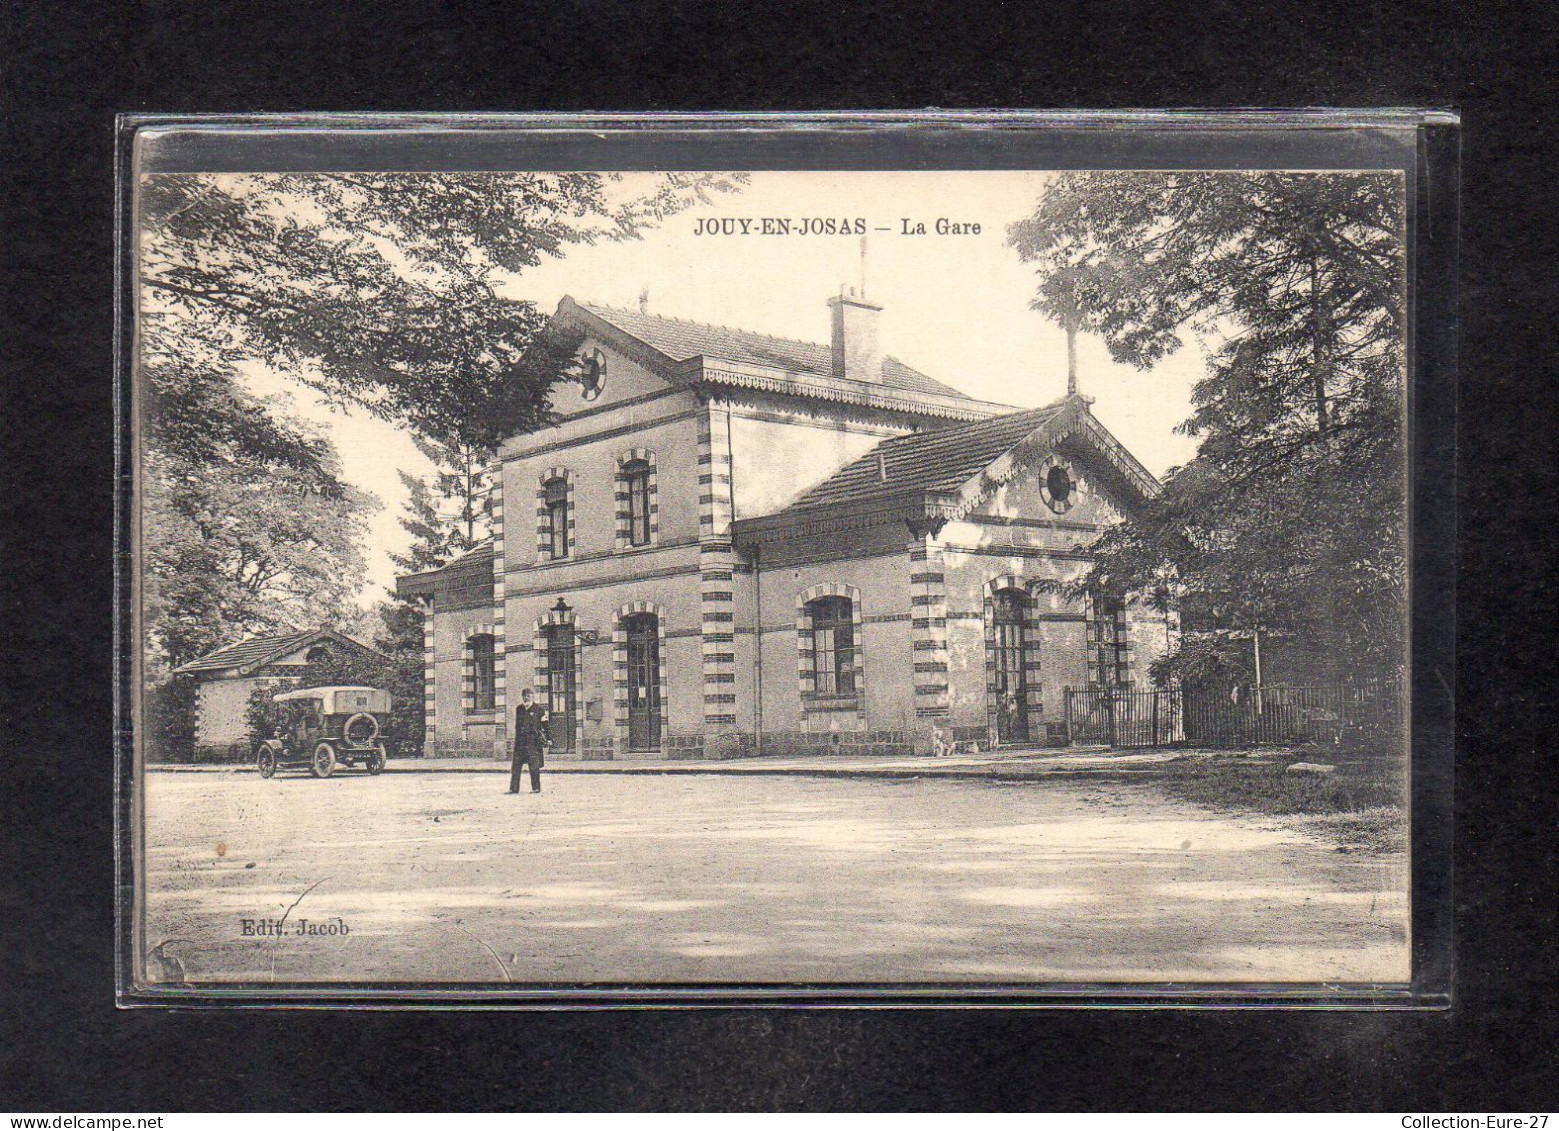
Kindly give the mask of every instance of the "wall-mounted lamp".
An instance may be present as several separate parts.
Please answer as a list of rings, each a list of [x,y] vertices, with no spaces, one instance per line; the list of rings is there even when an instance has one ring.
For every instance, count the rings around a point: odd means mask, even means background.
[[[582,630],[575,627],[574,632],[577,639],[585,643],[592,644],[597,643],[600,638],[599,631],[594,629]],[[563,621],[570,617],[572,610],[564,597],[560,596],[551,611],[556,614],[559,620]]]

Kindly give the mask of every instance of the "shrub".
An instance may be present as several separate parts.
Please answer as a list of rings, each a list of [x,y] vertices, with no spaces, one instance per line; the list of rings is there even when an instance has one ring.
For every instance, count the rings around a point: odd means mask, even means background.
[[[263,685],[255,688],[250,693],[246,709],[246,744],[243,756],[244,761],[251,760],[259,743],[267,739],[275,737],[275,728],[272,721],[271,706],[277,689]]]
[[[193,762],[195,754],[195,681],[187,677],[174,677],[166,682],[149,688],[143,701],[145,725],[145,757],[150,762]]]

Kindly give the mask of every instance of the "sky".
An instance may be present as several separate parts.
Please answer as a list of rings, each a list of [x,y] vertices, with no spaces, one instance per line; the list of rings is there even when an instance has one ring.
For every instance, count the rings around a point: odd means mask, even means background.
[[[1027,306],[1036,286],[1033,271],[1005,244],[1008,225],[1031,212],[1051,177],[1043,172],[754,172],[747,188],[672,217],[637,241],[576,247],[507,281],[505,292],[551,311],[565,294],[582,301],[635,309],[646,290],[649,313],[822,343],[829,341],[828,298],[849,286],[882,308],[880,338],[884,352],[972,396],[1026,408],[1046,403],[1066,393],[1066,345],[1063,331]],[[1094,398],[1095,416],[1156,475],[1192,458],[1195,441],[1172,430],[1190,414],[1189,390],[1205,371],[1205,356],[1194,340],[1147,372],[1113,363],[1100,339],[1083,335],[1078,342],[1079,391]],[[388,556],[410,542],[397,523],[406,497],[395,471],[425,474],[431,469],[402,429],[358,412],[347,414],[325,407],[313,393],[283,378],[255,375],[257,392],[289,391],[300,414],[322,426],[340,450],[345,477],[382,501],[368,531],[370,580],[361,597],[370,606],[393,584],[395,569]],[[764,217],[789,219],[793,234],[786,236],[699,234],[713,221],[748,219],[754,232]],[[858,217],[867,227],[864,261],[861,238],[853,234],[794,234],[804,220],[854,221]],[[647,187],[649,174],[626,174],[618,192]],[[936,234],[937,219],[968,226],[959,234]],[[905,234],[905,221],[924,225],[925,235]]]

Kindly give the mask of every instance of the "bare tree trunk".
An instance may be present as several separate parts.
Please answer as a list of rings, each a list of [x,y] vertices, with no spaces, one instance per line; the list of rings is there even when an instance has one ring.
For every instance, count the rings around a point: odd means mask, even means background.
[[[1314,404],[1319,435],[1325,436],[1329,429],[1327,394],[1327,382],[1329,363],[1327,351],[1328,321],[1320,290],[1320,277],[1319,256],[1313,253],[1310,262],[1310,294],[1312,305],[1312,377]]]
[[[1077,358],[1076,341],[1077,334],[1076,318],[1068,318],[1066,325],[1068,365],[1068,375],[1067,390],[1068,396],[1076,396],[1078,389]]]

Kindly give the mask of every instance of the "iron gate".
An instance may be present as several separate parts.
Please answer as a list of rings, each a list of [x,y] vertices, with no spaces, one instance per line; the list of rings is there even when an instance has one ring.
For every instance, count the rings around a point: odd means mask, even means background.
[[[1071,743],[1103,744],[1117,748],[1154,747],[1178,744],[1184,741],[1182,693],[1178,690],[1139,691],[1123,688],[1080,690],[1066,689],[1064,694],[1067,729]]]

